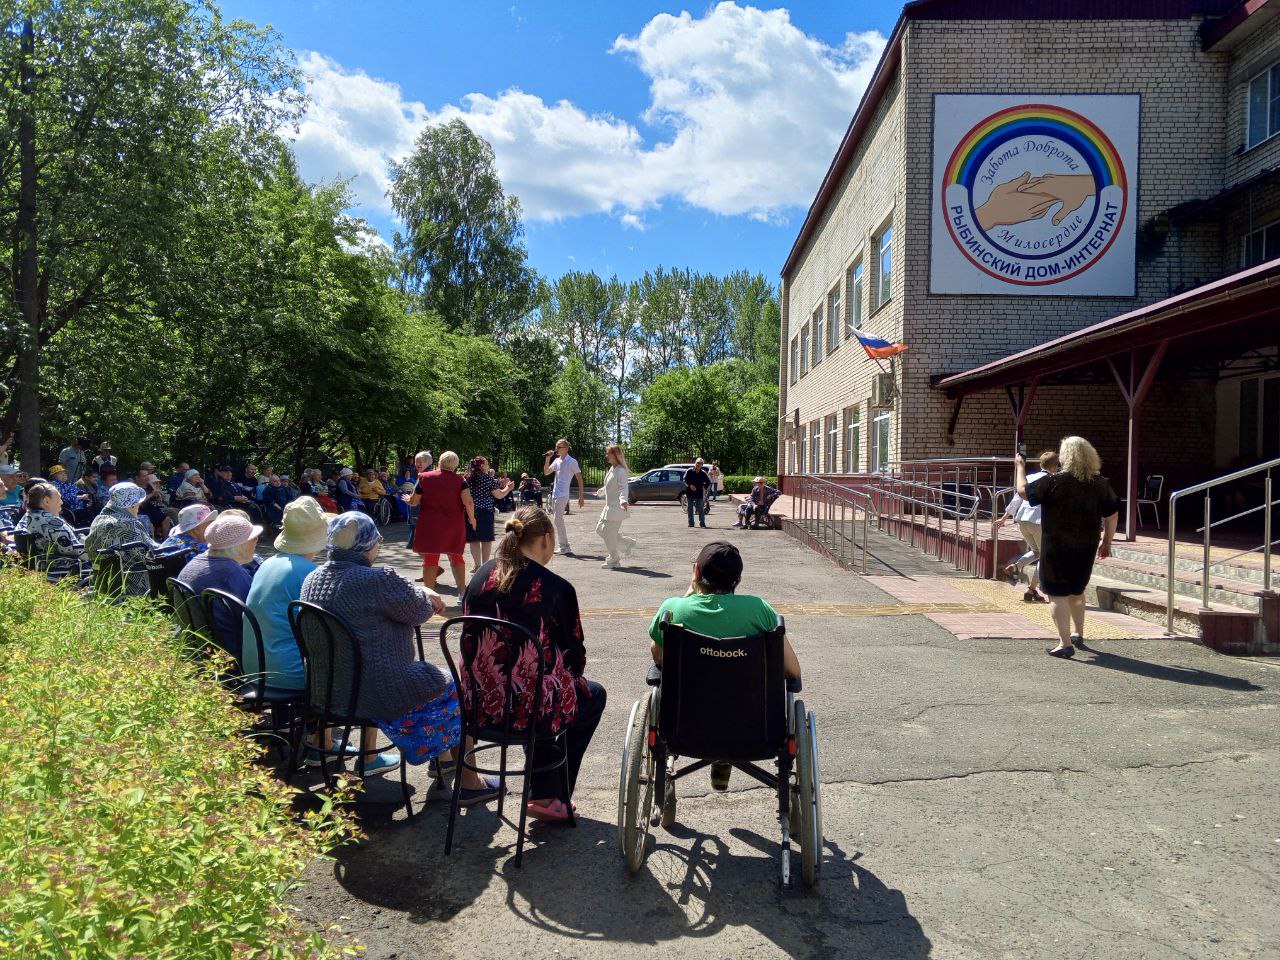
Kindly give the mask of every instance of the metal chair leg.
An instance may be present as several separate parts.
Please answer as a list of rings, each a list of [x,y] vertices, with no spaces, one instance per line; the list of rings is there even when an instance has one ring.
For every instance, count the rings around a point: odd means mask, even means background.
[[[572,802],[568,770],[568,750],[567,731],[562,733],[562,748],[561,765],[563,792],[569,819],[569,826],[576,829],[577,821]]]
[[[407,819],[412,819],[415,815],[412,808],[410,787],[407,782],[407,762],[402,751],[400,762],[400,773],[402,789],[402,793],[405,805]]]
[[[455,767],[455,773],[446,838],[445,851],[446,856],[451,853],[456,821],[460,808],[460,794],[463,772],[469,762],[471,753],[465,749],[465,737],[459,747]]]
[[[517,853],[514,863],[518,869],[522,864],[523,850],[525,841],[528,809],[531,788],[530,769],[533,765],[533,749],[526,747],[522,775],[523,783],[518,834]]]
[[[508,748],[506,744],[503,744],[500,749],[499,780],[499,792],[497,810],[498,817],[501,818],[503,814],[506,779],[507,755]]]

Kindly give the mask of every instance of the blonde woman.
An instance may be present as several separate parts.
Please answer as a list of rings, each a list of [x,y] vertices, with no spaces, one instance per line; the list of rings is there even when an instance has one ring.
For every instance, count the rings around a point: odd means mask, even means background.
[[[464,554],[468,526],[475,528],[476,518],[472,497],[465,481],[457,472],[459,457],[454,451],[447,451],[439,458],[439,469],[421,472],[413,494],[402,498],[410,507],[420,508],[411,549],[423,558],[423,584],[429,589],[435,589],[439,562],[442,556],[449,562],[460,596],[466,585]]]
[[[602,566],[607,569],[614,569],[620,566],[623,558],[630,554],[637,542],[633,539],[621,536],[620,530],[629,509],[628,496],[629,473],[624,453],[619,445],[615,444],[606,447],[606,458],[609,465],[604,485],[600,492],[606,502],[595,531],[603,539],[609,554]]]
[[[1076,648],[1088,650],[1084,637],[1085,602],[1083,594],[1090,579],[1095,558],[1108,558],[1118,519],[1119,500],[1108,481],[1100,475],[1100,458],[1093,446],[1082,437],[1072,436],[1062,439],[1058,453],[1060,471],[1027,484],[1025,459],[1020,453],[1015,459],[1015,483],[1018,494],[1032,506],[1042,507],[1040,578],[1042,591],[1049,597],[1054,622],[1059,632],[1059,644],[1045,651],[1052,656],[1065,659],[1073,656]]]

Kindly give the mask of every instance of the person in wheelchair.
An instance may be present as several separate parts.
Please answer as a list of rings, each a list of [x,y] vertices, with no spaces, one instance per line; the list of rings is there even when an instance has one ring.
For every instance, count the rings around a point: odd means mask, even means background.
[[[743,564],[740,552],[732,543],[716,541],[706,545],[693,560],[692,581],[688,594],[663,601],[650,624],[651,652],[655,664],[660,668],[662,663],[662,633],[660,625],[665,614],[671,613],[672,622],[691,632],[719,639],[750,636],[775,630],[779,616],[767,601],[754,595],[734,593],[742,578]],[[729,763],[716,762],[711,765],[711,785],[717,791],[727,790],[732,768]],[[784,672],[788,679],[800,679],[801,666],[789,640],[784,636]]]
[[[747,528],[754,526],[758,527],[767,517],[770,508],[780,495],[780,491],[766,484],[764,476],[755,476],[753,480],[753,488],[747,499],[738,507],[738,520],[732,525],[736,527]]]
[[[26,532],[31,538],[30,552],[42,569],[56,561],[67,570],[74,568],[77,573],[83,572],[81,566],[87,566],[83,541],[67,521],[61,516],[62,500],[60,491],[50,483],[36,483],[27,491],[27,512],[22,521]]]
[[[160,545],[152,539],[149,527],[139,519],[138,512],[147,494],[140,486],[126,481],[111,486],[106,505],[93,522],[85,539],[85,550],[95,567],[104,562],[118,562],[127,573],[124,585],[124,593],[131,596],[145,596],[150,592],[150,582],[144,565],[150,552],[159,549]],[[107,553],[116,553],[119,559],[112,561],[106,557]]]

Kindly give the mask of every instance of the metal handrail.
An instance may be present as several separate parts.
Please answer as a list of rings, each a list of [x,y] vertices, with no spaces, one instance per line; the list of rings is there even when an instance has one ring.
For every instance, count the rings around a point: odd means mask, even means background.
[[[1167,611],[1166,632],[1173,634],[1176,563],[1176,511],[1179,500],[1191,494],[1205,492],[1227,483],[1260,473],[1264,473],[1264,504],[1263,583],[1264,591],[1272,590],[1271,567],[1272,543],[1272,508],[1275,502],[1272,493],[1272,470],[1280,465],[1280,457],[1174,492],[1170,495],[1168,507],[1169,519],[1167,586]],[[1201,570],[1201,609],[1209,609],[1211,553],[1211,533],[1214,525],[1211,514],[1211,495],[1204,496],[1204,525],[1198,532],[1203,532],[1203,564]]]
[[[839,543],[835,546],[838,561],[852,560],[856,542],[857,511],[861,511],[861,574],[868,574],[868,522],[870,515],[874,513],[879,523],[880,514],[872,499],[863,492],[839,485],[813,474],[803,474],[795,477],[795,489],[792,495],[798,510],[797,520],[803,525],[820,520],[834,529],[836,524],[836,512],[839,507]],[[815,496],[809,497],[810,485]],[[848,525],[850,532],[846,537],[845,530]],[[850,507],[854,511],[850,517]]]
[[[895,508],[899,540],[905,527],[904,515],[910,513],[913,531],[916,516],[923,513],[924,525],[924,550],[928,553],[929,534],[933,524],[933,516],[937,516],[937,559],[941,560],[943,552],[943,533],[949,521],[956,546],[960,544],[962,520],[970,523],[969,537],[971,542],[970,561],[966,568],[958,564],[959,550],[954,551],[951,563],[958,569],[964,569],[976,576],[980,576],[978,554],[978,522],[982,497],[977,494],[965,493],[960,488],[963,482],[957,473],[955,479],[946,479],[941,475],[937,485],[888,474],[873,475],[871,482],[883,498],[888,498]],[[980,488],[975,476],[967,479],[968,485],[974,489]],[[947,506],[948,501],[965,506]]]

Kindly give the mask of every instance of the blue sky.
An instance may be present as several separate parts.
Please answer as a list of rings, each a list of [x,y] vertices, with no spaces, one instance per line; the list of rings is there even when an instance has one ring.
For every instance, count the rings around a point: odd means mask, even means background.
[[[460,117],[493,144],[504,183],[523,203],[531,264],[547,277],[585,268],[630,279],[659,264],[720,273],[743,267],[775,277],[899,12],[897,2],[796,2],[785,7],[624,2],[515,2],[404,0],[222,0],[224,14],[275,26],[306,72],[312,105],[294,139],[301,170],[309,180],[352,177],[357,212],[388,237],[396,226],[384,200],[386,161],[403,156],[424,124]]]

